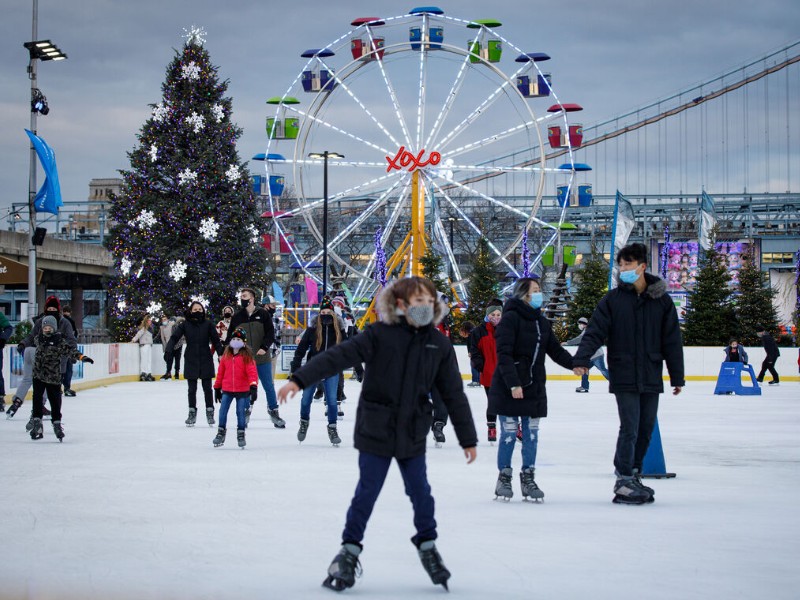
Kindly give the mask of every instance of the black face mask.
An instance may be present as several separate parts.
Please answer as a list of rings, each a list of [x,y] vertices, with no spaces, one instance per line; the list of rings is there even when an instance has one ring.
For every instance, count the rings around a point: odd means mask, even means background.
[[[227,312],[223,314],[223,318],[225,319],[229,319],[232,318],[232,313]]]
[[[321,323],[324,325],[331,325],[333,322],[333,316],[331,315],[322,315],[321,318]]]
[[[204,314],[201,312],[194,312],[190,313],[189,319],[193,321],[202,321],[204,318]]]
[[[250,304],[250,300],[248,299],[241,299],[240,302],[241,307],[243,308],[247,308]]]

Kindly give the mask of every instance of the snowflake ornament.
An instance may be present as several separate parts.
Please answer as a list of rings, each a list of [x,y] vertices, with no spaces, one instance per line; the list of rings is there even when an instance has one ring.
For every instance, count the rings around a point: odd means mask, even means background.
[[[124,311],[126,309],[127,305],[125,301],[124,300],[120,300],[117,304],[117,307],[120,312]]]
[[[241,177],[241,172],[238,166],[232,163],[225,174],[228,180],[232,183]]]
[[[250,232],[251,236],[251,242],[254,243],[258,243],[260,240],[260,235],[258,231],[254,225],[250,224],[248,227],[248,231]]]
[[[182,72],[181,77],[182,79],[193,80],[200,80],[200,68],[193,60],[187,65],[183,65],[181,68]]]
[[[183,28],[184,33],[183,37],[186,38],[186,45],[190,45],[195,44],[203,46],[206,40],[207,32],[201,27],[197,27],[193,24],[190,29]]]
[[[223,106],[219,104],[215,104],[212,108],[212,113],[214,117],[216,122],[219,123],[223,120],[224,116],[224,110]]]
[[[194,295],[190,297],[190,301],[193,302],[197,302],[204,306],[203,307],[207,309],[208,308],[209,300],[202,294],[197,294],[199,295]]]
[[[141,212],[135,220],[137,222],[137,226],[141,229],[152,227],[156,222],[153,212],[148,210],[142,210]]]
[[[162,309],[162,304],[157,302],[151,301],[149,305],[147,306],[146,311],[149,314],[159,314]]]
[[[162,103],[158,103],[152,110],[153,119],[157,122],[162,122],[168,116],[169,112],[169,108],[166,104]]]
[[[179,174],[180,185],[184,185],[188,183],[195,183],[197,179],[197,172],[191,171],[188,167],[181,172]]]
[[[125,275],[129,274],[130,270],[132,266],[132,262],[127,258],[123,258],[120,263],[120,271]]]
[[[200,232],[204,238],[210,241],[215,241],[217,236],[218,231],[220,226],[213,217],[209,217],[201,220]]]
[[[149,154],[151,162],[155,162],[157,160],[158,154],[158,148],[155,144],[151,144],[150,151],[149,149]]]
[[[169,274],[171,278],[177,282],[185,278],[187,269],[187,265],[181,260],[177,260],[171,265]]]
[[[204,128],[205,124],[205,118],[201,115],[193,111],[190,116],[185,118],[185,123],[191,126],[195,133],[199,133]]]
[[[144,268],[144,263],[137,272],[136,274],[136,278],[138,278],[140,277],[142,273]]]

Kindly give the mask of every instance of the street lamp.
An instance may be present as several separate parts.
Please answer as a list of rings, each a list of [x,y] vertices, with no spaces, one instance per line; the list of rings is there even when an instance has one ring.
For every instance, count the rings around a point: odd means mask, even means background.
[[[308,156],[309,158],[320,159],[324,159],[323,184],[323,252],[322,256],[323,260],[322,273],[322,293],[324,297],[327,290],[328,259],[328,242],[327,238],[328,220],[328,158],[339,159],[344,158],[344,155],[326,150],[321,153],[311,152]]]
[[[453,260],[455,262],[454,239],[454,225],[458,218],[451,216],[447,219],[449,223],[449,236],[450,250],[453,256]],[[454,267],[452,261],[450,264],[450,277],[451,283],[454,279]]]
[[[33,134],[37,134],[37,114],[48,115],[49,109],[46,98],[37,87],[37,61],[64,60],[68,56],[62,52],[49,40],[37,40],[38,34],[38,0],[33,0],[32,27],[32,41],[22,44],[29,52],[29,64],[27,68],[28,75],[31,82],[31,107],[30,130]],[[36,242],[33,235],[36,230],[36,214],[34,202],[37,191],[36,170],[36,151],[31,140],[28,201],[29,217],[29,235],[28,294],[28,316],[30,320],[38,313],[36,289]]]

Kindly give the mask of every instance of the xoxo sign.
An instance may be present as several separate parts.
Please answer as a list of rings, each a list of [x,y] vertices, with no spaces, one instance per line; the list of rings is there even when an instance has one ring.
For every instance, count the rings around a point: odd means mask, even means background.
[[[394,158],[385,157],[388,163],[387,172],[389,172],[393,169],[400,170],[407,167],[409,172],[411,172],[418,168],[424,167],[428,165],[437,165],[441,160],[441,154],[435,151],[430,153],[427,161],[421,160],[426,151],[423,149],[415,156],[410,152],[405,149],[405,146],[401,146]]]

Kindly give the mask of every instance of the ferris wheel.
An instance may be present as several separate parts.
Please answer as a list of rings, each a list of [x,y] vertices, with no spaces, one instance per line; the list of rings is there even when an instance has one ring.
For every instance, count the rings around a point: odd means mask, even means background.
[[[266,122],[268,142],[264,158],[267,171],[269,211],[277,236],[305,274],[319,281],[318,265],[327,242],[327,257],[356,285],[354,297],[370,295],[378,283],[377,271],[385,268],[388,274],[421,274],[419,260],[430,244],[443,259],[455,292],[464,298],[464,281],[453,250],[452,221],[476,236],[482,236],[489,213],[516,224],[500,240],[487,239],[495,261],[519,277],[523,270],[509,259],[534,227],[542,233],[542,249],[529,263],[534,267],[548,245],[555,244],[568,202],[564,202],[558,222],[545,223],[537,216],[546,193],[574,191],[576,171],[589,168],[575,161],[573,151],[581,146],[582,126],[569,123],[568,115],[582,107],[559,102],[550,75],[540,69],[548,54],[522,51],[497,32],[502,23],[492,20],[465,20],[447,16],[437,7],[420,7],[392,18],[363,17],[353,20],[347,32],[325,45],[300,53],[306,62],[285,92],[266,101],[272,108]],[[300,217],[319,246],[304,252],[294,244],[292,224]],[[561,156],[556,164],[546,156],[556,148]]]

